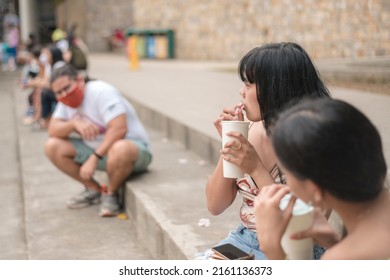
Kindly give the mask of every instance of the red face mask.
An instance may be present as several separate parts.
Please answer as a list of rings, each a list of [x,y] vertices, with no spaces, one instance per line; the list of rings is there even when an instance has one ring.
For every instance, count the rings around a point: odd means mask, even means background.
[[[61,102],[66,105],[73,108],[76,108],[80,106],[83,100],[84,92],[80,87],[76,85],[76,86],[73,90],[63,97],[57,100],[60,102]]]

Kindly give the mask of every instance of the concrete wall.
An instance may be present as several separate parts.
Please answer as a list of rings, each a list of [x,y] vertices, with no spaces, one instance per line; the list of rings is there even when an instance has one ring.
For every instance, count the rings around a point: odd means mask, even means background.
[[[126,28],[132,24],[132,0],[67,0],[60,3],[57,7],[56,13],[57,15],[57,23],[61,26],[64,24],[68,28],[74,23],[78,24],[76,34],[82,38],[91,51],[106,51],[108,47],[106,39],[115,28]]]
[[[86,35],[88,31],[87,29],[88,23],[85,19],[86,19],[86,15],[87,11],[86,6],[86,0],[68,0],[61,2],[56,7],[56,24],[60,27],[65,30],[69,30],[70,27],[75,24],[77,25],[76,31],[76,35],[80,37],[85,40]]]
[[[57,11],[59,22],[63,14],[68,23],[80,22],[78,31],[91,50],[108,50],[104,39],[115,27],[160,28],[172,28],[175,32],[175,54],[179,59],[237,60],[251,48],[269,42],[295,40],[308,50],[313,58],[366,57],[390,55],[390,0],[226,0],[66,0],[59,5]]]
[[[380,55],[390,55],[390,1],[386,0],[242,0],[145,0],[133,0],[135,26],[145,28],[159,27],[166,28],[173,28],[176,33],[176,53],[179,58],[201,59],[236,60],[253,47],[268,42],[293,40],[303,45],[314,58],[375,56]]]
[[[133,9],[132,4],[132,0],[113,0],[109,1],[105,0],[86,0],[88,13],[86,19],[88,23],[88,32],[86,35],[86,40],[91,50],[108,50],[107,38],[115,28],[126,29],[133,23],[132,14]]]

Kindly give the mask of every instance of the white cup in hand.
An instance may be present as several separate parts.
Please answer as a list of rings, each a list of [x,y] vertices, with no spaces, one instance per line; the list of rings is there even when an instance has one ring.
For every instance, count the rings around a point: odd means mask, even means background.
[[[223,121],[221,122],[222,128],[222,149],[227,142],[237,140],[235,137],[230,137],[225,134],[232,131],[237,132],[241,133],[247,140],[248,136],[249,126],[250,122],[246,121]],[[227,161],[223,160],[223,176],[226,178],[239,178],[244,176],[244,173],[235,165],[234,164]]]
[[[293,208],[292,217],[284,234],[282,238],[281,243],[282,247],[285,252],[288,259],[295,260],[304,260],[313,259],[313,242],[312,238],[307,238],[299,240],[294,240],[290,239],[290,235],[296,232],[303,231],[307,229],[312,225],[313,221],[313,207],[305,203],[301,200],[297,199],[295,203]],[[291,194],[286,194],[282,199],[280,203],[280,209],[284,210],[287,206],[291,198]]]

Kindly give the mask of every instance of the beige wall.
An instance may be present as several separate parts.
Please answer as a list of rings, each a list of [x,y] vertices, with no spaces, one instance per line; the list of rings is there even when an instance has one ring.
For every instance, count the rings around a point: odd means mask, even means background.
[[[237,59],[254,46],[273,41],[282,41],[293,40],[303,45],[315,58],[334,57],[353,57],[383,55],[390,55],[390,1],[385,0],[240,0],[134,0],[134,18],[136,27],[156,27],[173,28],[176,33],[176,53],[179,58],[214,59]]]
[[[390,0],[220,0],[67,0],[58,7],[58,20],[65,16],[68,22],[79,22],[79,33],[87,43],[91,50],[106,50],[104,38],[113,28],[129,26],[141,28],[172,28],[175,32],[175,57],[186,59],[236,60],[253,47],[269,42],[294,40],[305,47],[314,58],[363,57],[390,55]]]
[[[88,13],[86,19],[88,23],[88,32],[86,35],[86,40],[88,43],[91,50],[107,50],[107,42],[105,38],[110,35],[115,28],[125,29],[132,24],[132,0],[86,0]]]
[[[66,0],[57,6],[56,14],[57,16],[57,24],[65,23],[68,29],[74,22],[78,24],[76,34],[82,38],[91,51],[100,51],[107,50],[107,44],[106,39],[111,33],[114,28],[124,28],[130,26],[132,22],[132,0]]]
[[[86,35],[87,31],[87,27],[88,23],[85,21],[86,9],[86,0],[69,0],[61,2],[57,7],[56,10],[56,23],[58,27],[69,29],[73,24],[77,24],[76,35],[77,35],[84,39]]]

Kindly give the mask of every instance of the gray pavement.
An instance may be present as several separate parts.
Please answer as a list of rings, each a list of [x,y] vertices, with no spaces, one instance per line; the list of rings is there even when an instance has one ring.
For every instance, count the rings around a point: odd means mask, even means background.
[[[0,135],[0,153],[1,157],[0,164],[0,174],[1,190],[0,203],[1,207],[0,216],[1,223],[0,240],[0,259],[27,259],[27,245],[25,232],[24,207],[24,198],[21,174],[20,158],[18,140],[17,120],[15,115],[14,96],[14,75],[10,73],[0,73],[0,82],[1,86],[0,95],[0,110],[1,114],[0,123],[0,128],[2,132]]]
[[[97,206],[79,210],[69,210],[65,208],[65,201],[80,190],[79,185],[55,169],[43,154],[42,146],[47,133],[22,126],[20,121],[25,108],[26,94],[18,90],[13,83],[16,76],[10,73],[0,73],[1,88],[0,93],[1,130],[7,132],[0,135],[1,144],[0,179],[3,190],[0,200],[2,207],[1,215],[2,225],[0,247],[0,259],[192,259],[196,253],[212,246],[238,224],[238,201],[224,213],[216,217],[211,216],[207,211],[205,203],[204,186],[213,169],[213,163],[217,160],[220,143],[212,124],[223,108],[239,102],[240,98],[238,93],[241,83],[235,71],[236,63],[202,62],[169,60],[165,61],[142,60],[137,71],[129,70],[129,63],[124,55],[99,53],[90,56],[90,77],[103,79],[115,85],[133,102],[151,137],[154,158],[150,171],[127,182],[125,200],[129,220],[103,219],[97,216]],[[333,96],[349,101],[364,111],[378,127],[383,139],[387,162],[390,163],[390,96],[362,92],[332,87]],[[197,222],[203,218],[210,219],[210,227],[200,227]],[[331,71],[330,64],[326,64],[326,71]],[[99,173],[100,180],[105,180],[105,176]]]

